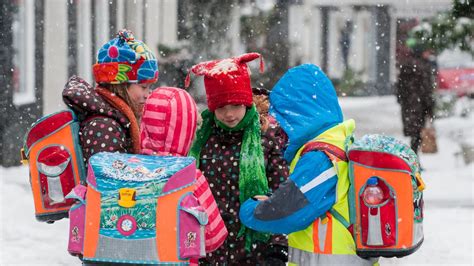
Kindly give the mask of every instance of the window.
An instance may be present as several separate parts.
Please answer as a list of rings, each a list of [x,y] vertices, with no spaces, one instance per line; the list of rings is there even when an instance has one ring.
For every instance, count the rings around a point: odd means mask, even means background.
[[[15,13],[13,17],[12,29],[13,33],[13,47],[14,51],[13,58],[13,87],[14,91],[13,96],[13,101],[15,105],[22,105],[35,102],[35,29],[35,16],[34,7],[35,1],[21,0],[16,0]]]

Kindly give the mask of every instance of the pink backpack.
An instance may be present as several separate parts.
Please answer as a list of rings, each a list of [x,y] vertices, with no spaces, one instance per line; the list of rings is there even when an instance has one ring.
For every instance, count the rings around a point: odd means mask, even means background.
[[[134,263],[145,264],[186,262],[190,259],[204,257],[206,253],[206,228],[209,223],[209,216],[194,194],[197,185],[195,159],[190,157],[156,156],[123,154],[102,152],[94,155],[90,158],[87,181],[88,187],[78,186],[67,196],[78,200],[70,210],[70,234],[68,249],[71,254],[83,256],[84,261],[93,262]],[[220,246],[224,240],[227,232],[224,226],[225,236],[216,248]]]

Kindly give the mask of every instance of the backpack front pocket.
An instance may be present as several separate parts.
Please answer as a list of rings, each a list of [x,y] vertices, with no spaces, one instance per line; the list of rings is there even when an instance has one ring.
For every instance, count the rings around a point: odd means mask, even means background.
[[[82,185],[78,185],[64,198],[69,199],[73,199],[77,201],[69,210],[69,223],[70,221],[69,233],[68,252],[74,256],[79,256],[83,255],[84,240],[85,220],[85,201],[86,187]]]
[[[179,205],[178,220],[178,241],[179,257],[180,259],[205,257],[206,253],[205,248],[205,226],[208,222],[208,217],[203,207],[199,205],[197,198],[191,193],[187,193],[182,198]]]
[[[67,200],[65,197],[73,188],[76,184],[73,172],[73,168],[71,160],[72,157],[67,148],[61,145],[48,146],[39,152],[36,162],[38,171],[39,181],[41,187],[42,199],[45,208],[52,209],[59,207],[71,206],[74,202],[71,200]]]
[[[360,196],[359,194],[361,224],[362,242],[363,245],[373,247],[387,247],[396,245],[397,237],[397,226],[396,228],[397,217],[396,198],[395,191],[380,177],[378,186],[382,189],[385,196],[383,200],[380,204],[374,205],[369,204],[364,201],[362,193],[365,190],[366,186],[362,186]]]

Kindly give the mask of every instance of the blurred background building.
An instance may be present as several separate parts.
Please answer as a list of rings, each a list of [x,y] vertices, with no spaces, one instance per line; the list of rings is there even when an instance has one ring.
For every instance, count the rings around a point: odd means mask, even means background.
[[[310,62],[320,65],[331,78],[337,82],[352,75],[365,85],[359,89],[364,90],[363,94],[392,94],[392,86],[396,79],[396,65],[400,43],[403,47],[407,31],[418,23],[422,18],[434,16],[437,12],[449,9],[452,1],[440,0],[375,1],[369,0],[312,0],[290,7],[290,66],[302,62]]]
[[[289,67],[302,63],[313,63],[319,65],[333,80],[340,93],[356,95],[380,95],[391,94],[396,77],[396,65],[407,30],[418,24],[419,20],[450,8],[452,0],[409,0],[399,1],[377,0],[153,0],[17,0],[13,1],[1,1],[0,34],[1,82],[4,88],[0,93],[0,164],[6,166],[19,164],[19,150],[28,127],[41,116],[64,108],[61,95],[64,84],[71,75],[78,75],[93,84],[91,69],[96,60],[96,50],[120,29],[127,28],[133,31],[137,39],[145,41],[159,58],[160,84],[182,87],[187,69],[195,62],[231,56],[250,51],[263,53],[267,67],[266,74],[257,74],[257,65],[252,66],[254,85],[270,88]],[[202,79],[196,79],[191,90],[198,101],[203,101]]]

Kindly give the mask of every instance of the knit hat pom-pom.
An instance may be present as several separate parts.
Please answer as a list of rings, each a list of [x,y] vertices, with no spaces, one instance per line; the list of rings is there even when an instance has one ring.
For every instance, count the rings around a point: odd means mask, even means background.
[[[117,33],[117,37],[126,42],[128,42],[134,40],[134,37],[132,31],[126,29],[122,29]]]

